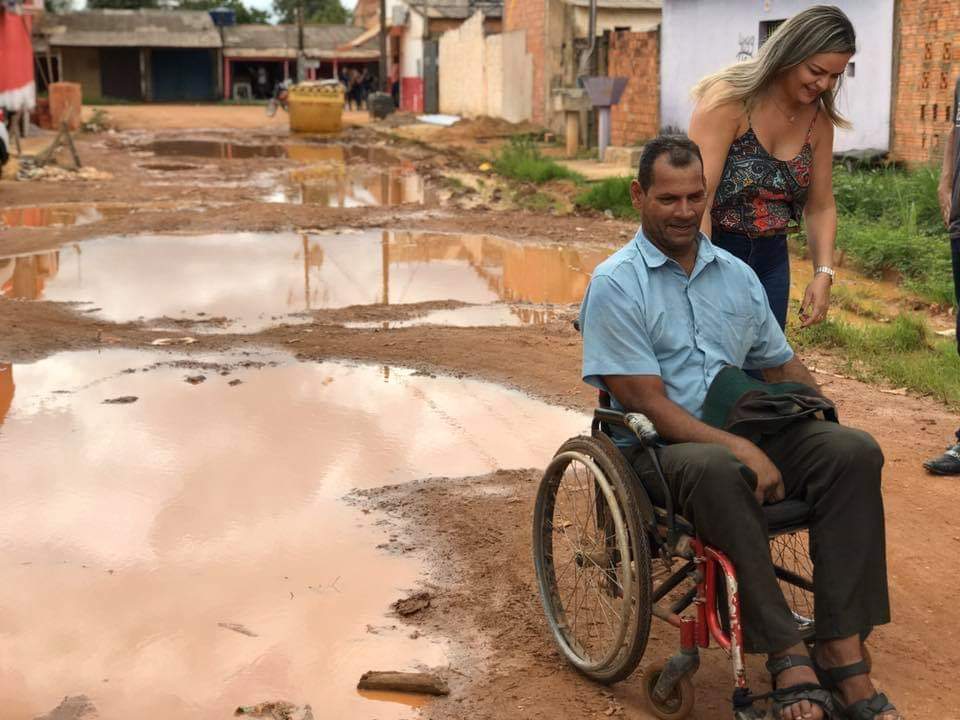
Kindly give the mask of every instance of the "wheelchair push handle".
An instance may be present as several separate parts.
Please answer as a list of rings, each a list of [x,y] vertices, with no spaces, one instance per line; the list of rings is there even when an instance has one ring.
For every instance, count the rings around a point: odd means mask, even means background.
[[[614,425],[628,429],[637,437],[644,446],[655,446],[659,441],[659,436],[652,421],[642,413],[625,413],[605,408],[597,408],[594,414],[595,419],[609,425]]]

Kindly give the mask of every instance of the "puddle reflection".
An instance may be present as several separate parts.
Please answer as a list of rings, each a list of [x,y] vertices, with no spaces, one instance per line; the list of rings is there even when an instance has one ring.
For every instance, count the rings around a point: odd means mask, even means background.
[[[4,616],[4,651],[0,656],[0,694],[4,699],[4,719],[29,720],[54,708],[66,694],[87,694],[105,718],[231,717],[235,707],[278,698],[313,706],[323,717],[369,718],[371,704],[354,690],[361,673],[375,666],[403,670],[446,664],[447,644],[435,637],[409,638],[409,629],[384,616],[390,602],[414,585],[423,568],[415,553],[390,554],[375,547],[387,539],[377,520],[340,500],[352,488],[404,482],[423,477],[472,475],[503,467],[543,466],[560,440],[582,429],[585,419],[493,385],[462,379],[421,377],[406,369],[289,362],[261,369],[234,369],[228,377],[207,368],[202,385],[183,382],[195,369],[142,369],[173,356],[122,351],[69,353],[0,371],[0,401],[10,405],[0,436],[0,554],[0,603]],[[377,702],[375,716],[388,720],[410,712],[401,703]],[[132,405],[107,405],[105,398],[136,395]],[[246,355],[204,359],[229,364]]]
[[[270,234],[239,233],[201,236],[112,236],[38,255],[0,258],[0,290],[6,297],[92,303],[99,317],[119,322],[147,318],[230,318],[226,329],[249,331],[262,329],[293,313],[358,305],[395,305],[447,300],[500,307],[434,312],[430,322],[461,324],[541,323],[551,318],[550,308],[510,307],[505,315],[502,302],[541,305],[579,303],[595,266],[608,256],[612,249],[533,245],[491,236],[411,232],[369,231],[327,235],[282,233]]]

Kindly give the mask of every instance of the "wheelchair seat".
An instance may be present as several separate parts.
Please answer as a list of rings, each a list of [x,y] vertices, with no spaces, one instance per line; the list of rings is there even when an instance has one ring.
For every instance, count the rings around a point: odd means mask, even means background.
[[[812,509],[807,503],[801,500],[793,500],[788,499],[777,503],[761,506],[768,526],[768,530],[771,535],[784,533],[806,528],[809,522]]]

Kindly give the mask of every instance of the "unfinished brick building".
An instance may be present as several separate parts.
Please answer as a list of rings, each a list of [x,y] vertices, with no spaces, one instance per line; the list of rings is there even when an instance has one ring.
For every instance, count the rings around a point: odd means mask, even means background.
[[[957,109],[953,106],[955,85],[960,74],[960,2],[956,0],[900,0],[897,4],[897,15],[895,25],[895,79],[891,147],[893,157],[913,165],[939,161],[942,157],[943,147]]]

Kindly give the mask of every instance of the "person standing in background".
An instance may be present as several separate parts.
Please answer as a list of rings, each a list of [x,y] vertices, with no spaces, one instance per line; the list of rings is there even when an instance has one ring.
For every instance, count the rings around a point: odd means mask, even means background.
[[[955,296],[958,307],[955,313],[957,332],[957,349],[960,354],[960,78],[958,78],[954,94],[954,120],[945,148],[941,175],[938,191],[940,207],[950,240]],[[956,433],[955,442],[942,455],[924,462],[924,467],[931,473],[941,475],[960,475],[960,428]]]

